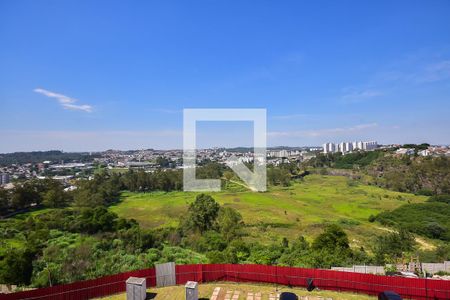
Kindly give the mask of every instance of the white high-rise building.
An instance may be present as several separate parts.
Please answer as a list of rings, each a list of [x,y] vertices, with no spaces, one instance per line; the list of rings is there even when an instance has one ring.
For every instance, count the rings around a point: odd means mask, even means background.
[[[340,152],[344,154],[344,153],[348,153],[357,150],[361,150],[368,151],[376,149],[378,145],[376,141],[356,141],[352,142],[330,143],[330,142],[323,144],[323,151],[325,154],[330,153],[335,153]]]
[[[358,141],[357,144],[357,149],[362,150],[364,150],[363,146],[363,142],[362,141]]]
[[[378,146],[377,142],[375,141],[366,141],[368,142],[363,142],[363,150],[369,151],[372,150],[376,149]]]
[[[330,152],[335,153],[337,151],[337,147],[336,144],[332,143],[330,143],[330,149],[329,147]]]
[[[338,147],[338,152],[345,153],[344,146],[345,148],[345,143],[343,142],[341,142]]]
[[[324,144],[323,145],[323,151],[326,155],[328,153],[332,153],[336,152],[336,145],[333,143],[326,143]]]
[[[343,151],[344,153],[351,152],[353,150],[353,146],[352,143],[348,142],[344,142],[346,143],[342,143],[344,144]]]

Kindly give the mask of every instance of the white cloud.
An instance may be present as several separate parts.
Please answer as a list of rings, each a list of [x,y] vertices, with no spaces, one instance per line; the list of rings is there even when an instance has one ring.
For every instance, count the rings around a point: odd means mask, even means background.
[[[35,92],[57,100],[64,109],[73,110],[83,111],[88,113],[92,112],[93,108],[91,105],[86,105],[88,104],[81,105],[75,104],[78,100],[67,96],[62,94],[60,94],[53,92],[41,88],[37,88],[33,90]]]
[[[270,137],[313,137],[330,136],[350,134],[362,131],[373,128],[378,127],[378,123],[370,123],[368,124],[361,124],[350,127],[343,128],[343,127],[323,129],[313,130],[291,131],[281,131],[269,132],[268,135]]]

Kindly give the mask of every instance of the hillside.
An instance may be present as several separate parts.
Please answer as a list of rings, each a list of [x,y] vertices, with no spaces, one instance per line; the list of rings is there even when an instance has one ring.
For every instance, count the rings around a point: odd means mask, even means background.
[[[275,187],[264,193],[253,193],[233,186],[221,192],[210,193],[221,205],[233,207],[241,213],[246,224],[246,239],[250,241],[256,240],[268,243],[279,240],[283,237],[293,238],[301,234],[311,239],[321,231],[326,223],[337,223],[349,234],[351,245],[355,247],[368,245],[372,237],[383,232],[379,224],[375,224],[368,221],[369,216],[374,215],[386,210],[392,210],[406,203],[420,203],[425,201],[427,197],[410,194],[390,191],[373,186],[363,185],[342,176],[309,175],[302,182],[295,182],[288,188]],[[145,228],[176,226],[187,210],[188,204],[194,200],[196,193],[178,192],[167,192],[137,193],[125,192],[121,194],[121,201],[109,209],[122,217],[135,219]]]
[[[384,225],[401,227],[418,234],[434,239],[440,239],[446,241],[450,241],[450,205],[446,203],[436,202],[429,202],[425,203],[420,203],[404,205],[392,211],[383,212],[375,218]]]

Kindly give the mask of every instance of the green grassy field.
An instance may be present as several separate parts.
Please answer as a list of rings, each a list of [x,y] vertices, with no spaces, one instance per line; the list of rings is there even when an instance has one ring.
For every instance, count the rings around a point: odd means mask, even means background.
[[[425,201],[426,197],[390,191],[381,188],[350,182],[348,178],[340,176],[311,175],[304,178],[304,182],[297,182],[287,188],[275,187],[264,193],[254,193],[237,186],[233,185],[223,191],[210,193],[221,205],[233,207],[241,213],[246,224],[246,239],[267,242],[278,241],[284,237],[293,238],[299,235],[305,235],[309,240],[320,232],[325,224],[332,222],[341,225],[349,235],[352,246],[357,247],[367,245],[374,234],[379,234],[386,230],[378,224],[368,222],[368,217],[384,210],[391,210],[403,204],[409,203],[419,203]],[[177,226],[180,217],[186,213],[189,203],[193,201],[197,193],[189,192],[171,192],[137,193],[123,192],[120,203],[109,208],[120,216],[135,219],[145,228],[150,228],[166,226]]]

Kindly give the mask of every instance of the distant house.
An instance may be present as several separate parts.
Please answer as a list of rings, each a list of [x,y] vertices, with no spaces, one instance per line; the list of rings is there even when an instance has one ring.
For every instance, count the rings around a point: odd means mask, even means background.
[[[415,154],[415,150],[412,148],[401,148],[396,151],[396,154],[401,155],[413,155]]]
[[[427,149],[423,150],[422,150],[418,152],[418,155],[423,156],[427,156],[431,155],[431,152]]]

